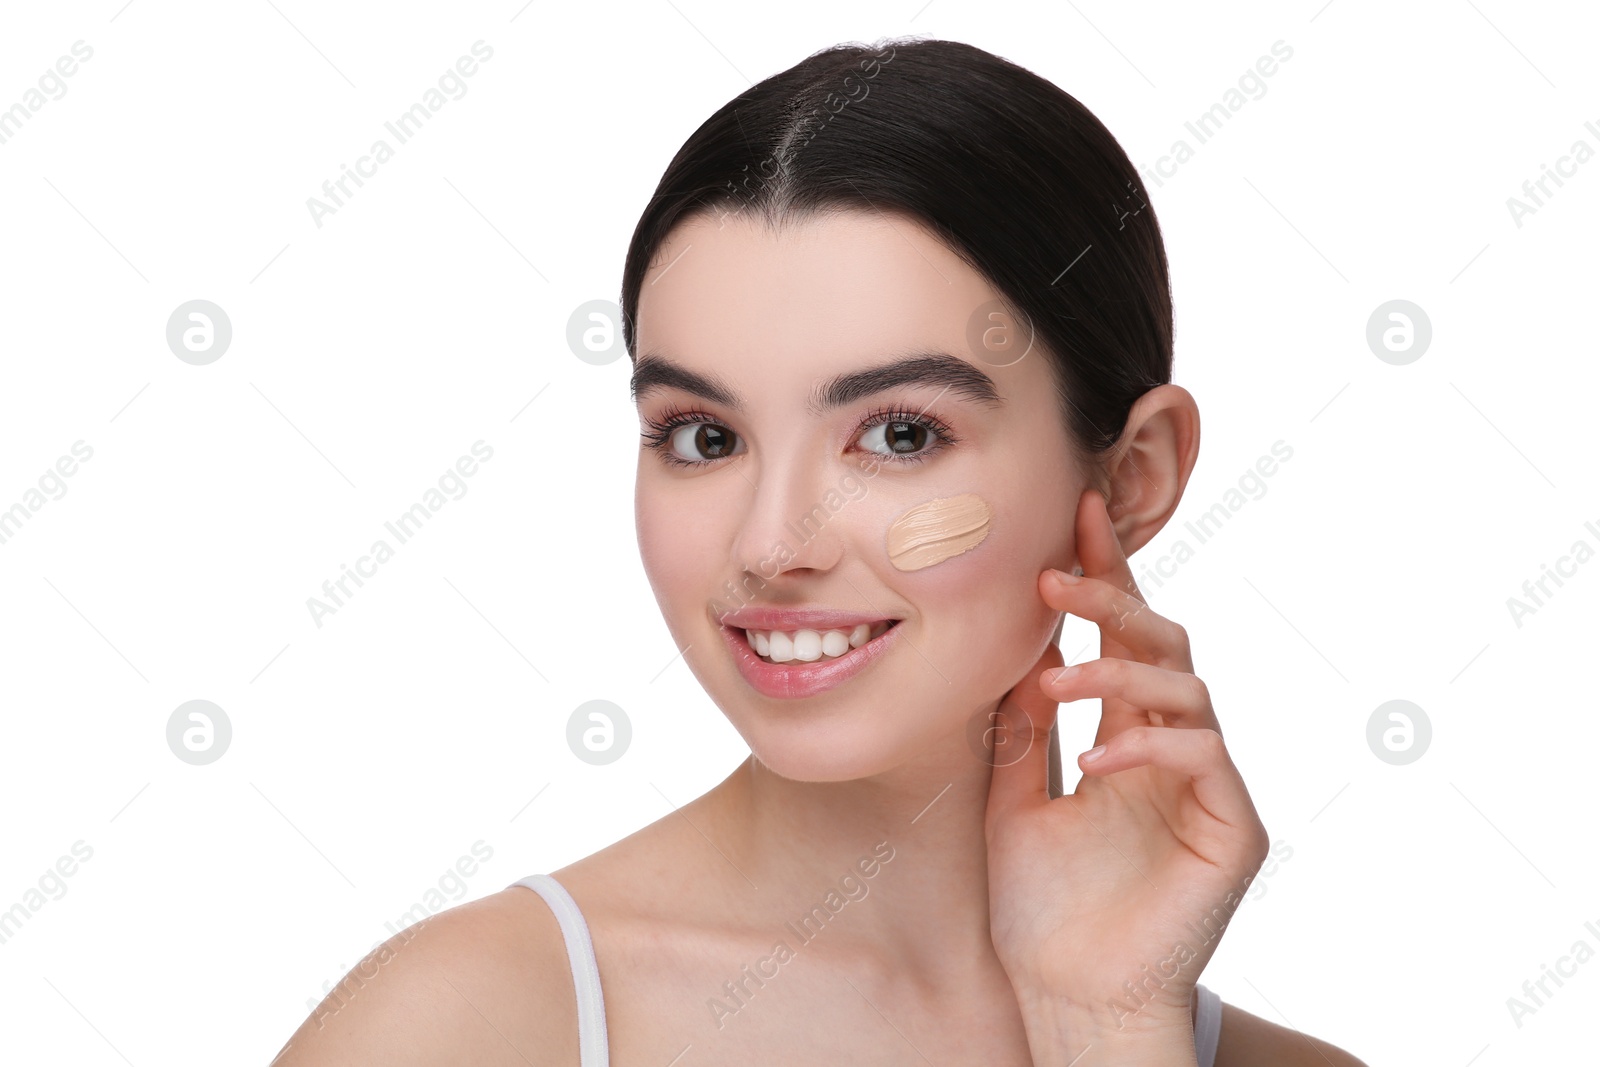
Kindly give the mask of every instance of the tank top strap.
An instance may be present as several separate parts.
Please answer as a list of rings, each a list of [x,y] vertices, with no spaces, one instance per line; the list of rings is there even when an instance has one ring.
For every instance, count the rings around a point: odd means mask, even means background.
[[[1221,996],[1197,982],[1194,990],[1197,1001],[1194,1034],[1198,1067],[1214,1067],[1215,1054],[1220,1034],[1221,1016]]]
[[[604,1002],[598,966],[588,926],[576,902],[562,885],[549,874],[540,873],[528,876],[513,883],[533,890],[542,896],[556,917],[563,936],[576,993],[581,1067],[609,1067],[609,1054]]]

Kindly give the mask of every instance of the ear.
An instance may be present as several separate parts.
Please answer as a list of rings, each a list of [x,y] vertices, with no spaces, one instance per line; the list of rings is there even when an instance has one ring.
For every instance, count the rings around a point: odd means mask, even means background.
[[[1177,507],[1197,459],[1200,430],[1198,407],[1192,395],[1180,386],[1171,383],[1155,386],[1133,404],[1124,431],[1105,464],[1108,512],[1124,552],[1130,555],[1150,541],[1166,524]]]

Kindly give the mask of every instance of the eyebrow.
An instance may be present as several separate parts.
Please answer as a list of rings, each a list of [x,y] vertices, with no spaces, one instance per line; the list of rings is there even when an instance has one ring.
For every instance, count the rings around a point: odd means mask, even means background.
[[[808,400],[808,411],[817,416],[880,392],[903,385],[938,386],[985,406],[1000,406],[1003,402],[992,379],[971,363],[944,352],[923,352],[865,369],[842,374],[815,385]],[[737,411],[744,411],[743,397],[720,377],[692,371],[657,353],[642,355],[636,363],[631,381],[631,391],[634,402],[662,388],[675,388]]]

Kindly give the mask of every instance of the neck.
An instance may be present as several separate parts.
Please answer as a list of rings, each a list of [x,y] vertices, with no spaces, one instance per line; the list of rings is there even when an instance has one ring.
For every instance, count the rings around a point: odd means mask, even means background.
[[[742,913],[802,953],[823,927],[843,931],[816,942],[898,971],[909,965],[925,975],[954,975],[953,960],[991,972],[997,967],[989,934],[988,893],[984,823],[991,767],[975,756],[959,734],[931,747],[924,758],[871,777],[839,782],[799,782],[779,776],[752,755],[711,792],[718,831],[712,837],[729,843],[727,878],[735,891],[732,898],[758,902]]]

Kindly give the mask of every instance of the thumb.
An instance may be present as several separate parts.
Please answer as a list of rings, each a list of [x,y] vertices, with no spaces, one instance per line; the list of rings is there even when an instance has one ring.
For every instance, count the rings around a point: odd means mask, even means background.
[[[1041,688],[1040,679],[1045,671],[1057,672],[1065,663],[1057,644],[1051,642],[1039,659],[1001,701],[990,730],[993,742],[992,769],[986,819],[991,823],[1022,807],[1048,801],[1048,767],[1050,731],[1055,721],[1058,703]]]

